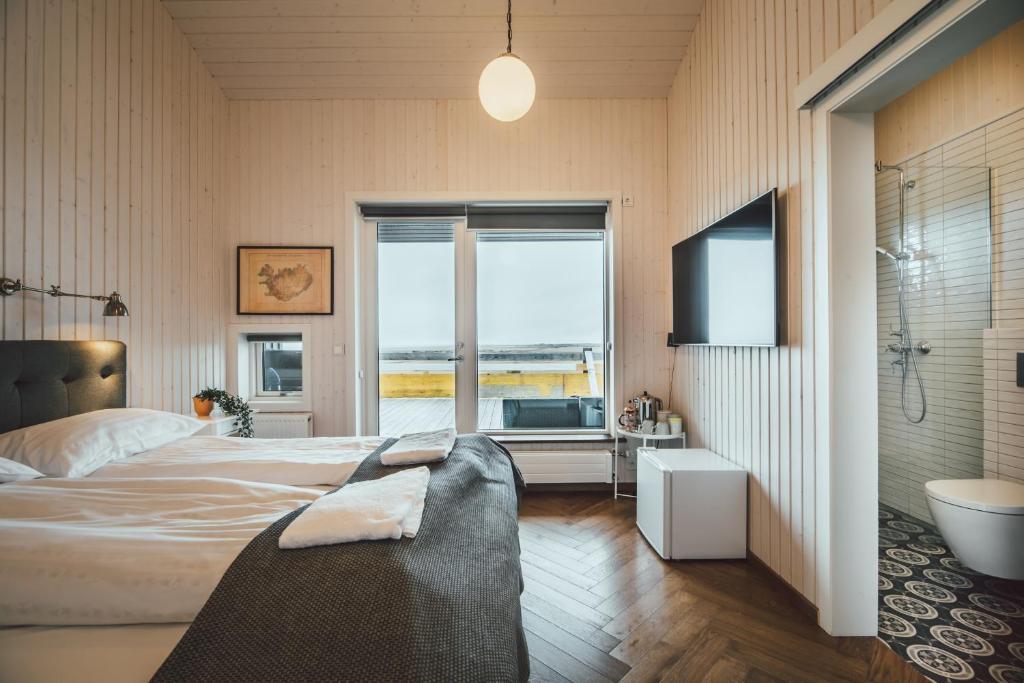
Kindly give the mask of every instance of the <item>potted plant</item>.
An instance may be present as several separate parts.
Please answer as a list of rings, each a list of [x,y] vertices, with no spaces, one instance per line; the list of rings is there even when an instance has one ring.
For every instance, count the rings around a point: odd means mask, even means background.
[[[207,387],[193,396],[193,400],[198,416],[208,415],[214,403],[227,415],[236,417],[238,428],[238,433],[240,437],[250,438],[254,436],[252,410],[247,402],[239,396],[230,394],[224,390]],[[199,411],[201,401],[204,409],[208,403],[210,407],[204,414]]]
[[[197,394],[192,397],[194,410],[197,416],[202,417],[206,417],[210,415],[215,405],[214,400],[201,398],[199,394]]]

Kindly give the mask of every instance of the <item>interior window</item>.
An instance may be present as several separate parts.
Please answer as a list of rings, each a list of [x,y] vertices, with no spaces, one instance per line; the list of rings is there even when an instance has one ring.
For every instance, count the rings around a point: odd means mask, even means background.
[[[248,340],[252,362],[252,383],[257,397],[297,397],[303,395],[302,376],[303,347],[300,335],[249,335]]]

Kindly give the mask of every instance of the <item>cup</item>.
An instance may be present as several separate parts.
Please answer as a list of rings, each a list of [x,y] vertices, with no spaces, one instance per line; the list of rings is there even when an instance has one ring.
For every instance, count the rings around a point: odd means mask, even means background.
[[[655,426],[654,434],[657,435],[662,435],[662,436],[670,434],[670,426],[668,422],[663,421],[659,421]]]
[[[677,415],[670,415],[668,418],[669,433],[673,435],[680,435],[683,431],[683,421],[681,416]]]
[[[640,428],[640,432],[644,434],[654,434],[655,424],[653,420],[648,419],[643,421]]]
[[[671,414],[671,412],[667,410],[658,410],[657,413],[657,423],[666,423]]]

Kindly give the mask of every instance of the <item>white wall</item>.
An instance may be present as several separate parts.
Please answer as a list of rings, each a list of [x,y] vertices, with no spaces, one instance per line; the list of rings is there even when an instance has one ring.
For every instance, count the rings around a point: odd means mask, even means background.
[[[460,191],[473,192],[616,191],[633,197],[634,207],[622,209],[621,226],[624,348],[618,350],[627,364],[622,388],[627,396],[645,389],[663,397],[667,392],[669,356],[664,345],[668,322],[669,260],[666,245],[666,107],[664,100],[540,100],[521,121],[504,125],[487,116],[476,100],[384,100],[232,101],[229,106],[228,182],[223,215],[224,237],[218,251],[218,269],[234,274],[236,244],[307,244],[335,246],[335,315],[322,317],[260,318],[259,322],[302,320],[313,324],[313,407],[317,435],[353,433],[346,415],[353,396],[346,374],[354,349],[335,356],[334,347],[345,343],[356,321],[350,298],[355,282],[352,226],[346,220],[345,196],[349,192],[393,192]],[[234,289],[222,296],[224,309],[235,311]],[[247,318],[231,315],[235,323]]]
[[[100,295],[119,290],[130,309],[130,318],[102,318],[102,304],[87,300],[57,299],[29,292],[0,300],[3,339],[121,339],[129,345],[129,404],[180,411],[191,410],[189,396],[205,385],[222,383],[224,313],[217,291],[225,286],[226,275],[215,267],[217,228],[213,220],[213,198],[220,188],[216,149],[227,103],[159,2],[149,0],[0,0],[0,81],[3,160],[0,259],[3,275],[39,288],[57,284],[69,291]]]

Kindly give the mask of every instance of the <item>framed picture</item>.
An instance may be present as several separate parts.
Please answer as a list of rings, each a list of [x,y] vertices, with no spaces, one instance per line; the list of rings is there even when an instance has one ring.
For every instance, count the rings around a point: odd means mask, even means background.
[[[260,246],[240,245],[237,249],[237,314],[242,315],[332,315],[334,306],[333,273],[333,247],[277,246]]]

